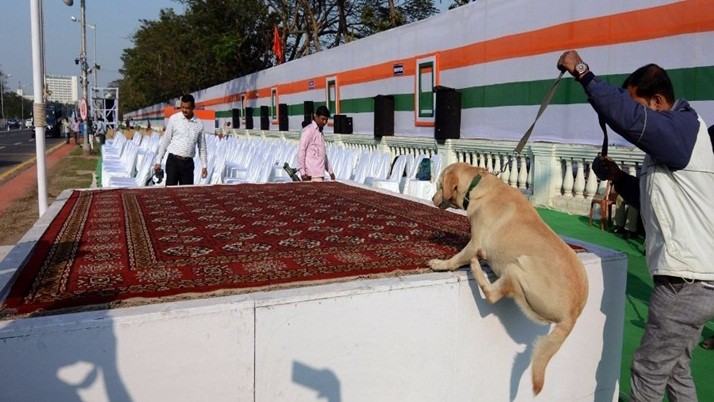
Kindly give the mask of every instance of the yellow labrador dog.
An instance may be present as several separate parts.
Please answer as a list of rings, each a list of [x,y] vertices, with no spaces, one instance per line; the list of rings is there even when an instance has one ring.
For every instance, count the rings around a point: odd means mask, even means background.
[[[588,292],[587,278],[583,265],[572,249],[543,222],[532,205],[518,190],[507,185],[500,179],[481,168],[477,168],[465,163],[456,163],[447,167],[441,175],[433,200],[433,204],[443,209],[450,207],[465,209],[471,225],[471,239],[464,249],[448,260],[432,259],[428,264],[435,271],[454,270],[470,262],[471,269],[474,277],[489,303],[493,304],[503,296],[512,297],[524,313],[533,320],[541,324],[555,323],[555,328],[549,334],[536,340],[532,357],[532,370],[533,392],[537,395],[543,387],[546,366],[551,358],[559,349],[573,328],[584,307]],[[479,259],[486,260],[499,279],[491,283],[485,277],[480,265]]]

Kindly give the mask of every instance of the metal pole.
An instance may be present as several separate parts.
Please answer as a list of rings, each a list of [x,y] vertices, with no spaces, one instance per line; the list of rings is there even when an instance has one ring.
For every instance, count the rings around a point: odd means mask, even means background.
[[[81,48],[81,53],[80,58],[82,62],[82,74],[83,96],[86,103],[89,99],[89,96],[87,70],[88,66],[87,63],[86,40],[86,29],[85,6],[85,0],[81,0],[80,4],[81,14],[81,35],[82,39]],[[83,155],[87,156],[91,154],[89,136],[89,131],[90,117],[88,112],[83,120],[84,128]]]
[[[46,119],[45,101],[43,96],[44,82],[44,55],[42,51],[42,44],[43,31],[41,25],[42,0],[30,0],[31,24],[32,46],[33,96],[34,94],[33,109],[33,113],[35,120],[35,133],[38,198],[39,216],[41,217],[45,212],[47,208],[47,189],[45,156],[45,141]]]

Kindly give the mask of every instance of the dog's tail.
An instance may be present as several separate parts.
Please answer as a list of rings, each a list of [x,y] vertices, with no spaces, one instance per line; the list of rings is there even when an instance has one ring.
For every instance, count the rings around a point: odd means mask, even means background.
[[[545,336],[539,337],[535,342],[531,365],[533,388],[534,395],[538,395],[543,387],[546,367],[551,358],[560,348],[574,327],[574,322],[558,322],[552,332]]]

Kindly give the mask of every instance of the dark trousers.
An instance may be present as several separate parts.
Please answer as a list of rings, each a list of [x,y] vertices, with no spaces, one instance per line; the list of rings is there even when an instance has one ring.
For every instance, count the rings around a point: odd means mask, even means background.
[[[194,184],[194,163],[193,158],[185,158],[169,153],[166,163],[166,186],[183,185],[190,185]]]

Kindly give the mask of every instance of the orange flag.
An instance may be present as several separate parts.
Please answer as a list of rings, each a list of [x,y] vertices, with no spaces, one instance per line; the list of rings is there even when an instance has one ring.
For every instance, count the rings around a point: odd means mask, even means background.
[[[275,54],[279,64],[284,62],[284,56],[279,32],[277,26],[274,26],[273,49],[272,49],[274,53]]]

